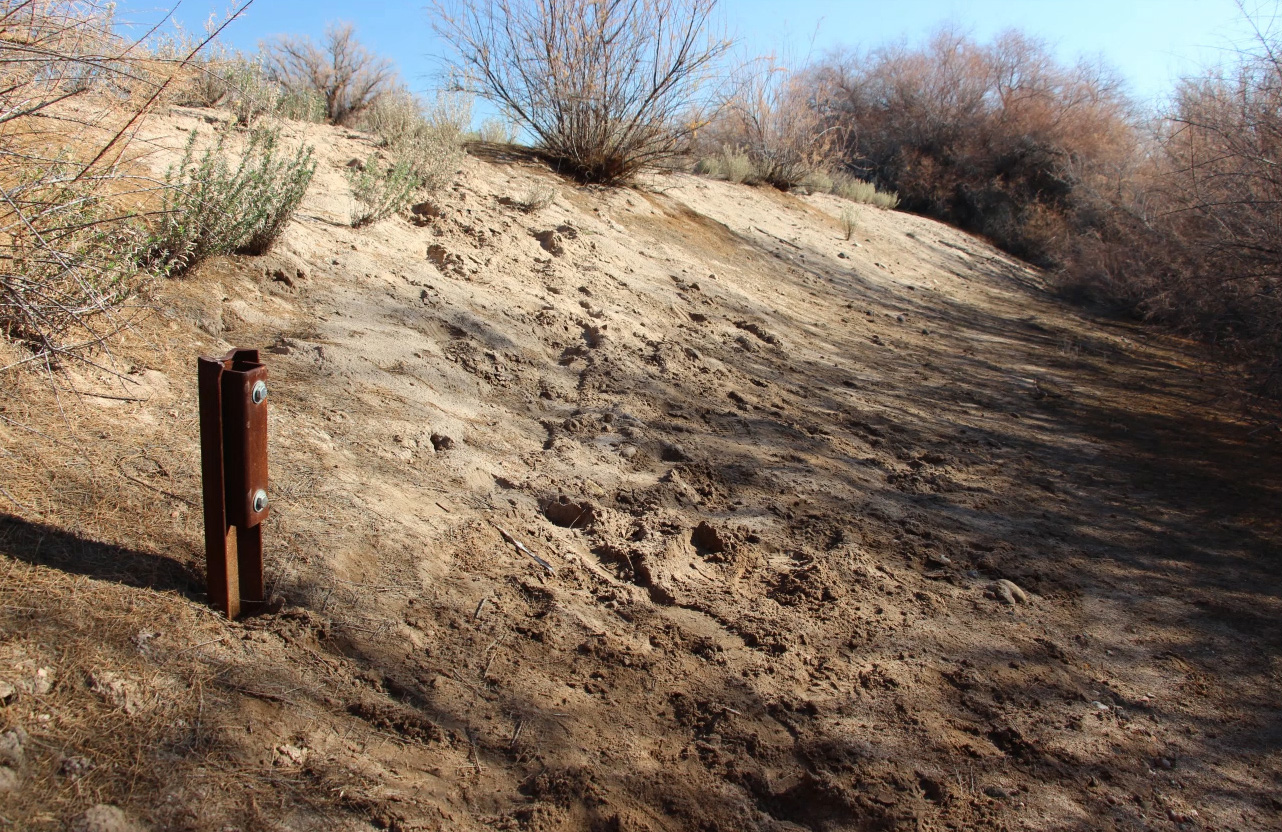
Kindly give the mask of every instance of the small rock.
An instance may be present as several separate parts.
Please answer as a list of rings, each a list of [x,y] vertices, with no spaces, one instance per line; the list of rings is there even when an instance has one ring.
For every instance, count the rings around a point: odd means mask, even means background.
[[[1170,759],[1163,757],[1157,759],[1155,762],[1157,766],[1165,770],[1169,770],[1173,768],[1174,764]]]
[[[636,455],[638,451],[637,447],[632,445],[623,445],[619,452],[621,457],[626,460],[632,460]]]
[[[18,774],[13,769],[6,766],[0,766],[0,795],[16,791],[20,784],[20,779]]]
[[[93,673],[90,679],[91,689],[111,705],[121,710],[127,715],[132,715],[140,710],[142,698],[141,691],[136,683],[120,674],[109,671],[101,671]]]
[[[105,804],[97,804],[89,809],[73,821],[70,827],[70,832],[142,832],[142,828],[128,817],[122,810],[117,807]]]
[[[299,747],[292,744],[284,744],[277,747],[276,751],[278,755],[274,763],[279,766],[288,765],[301,765],[307,757],[308,749]]]
[[[52,689],[53,683],[53,675],[51,670],[45,666],[37,670],[31,684],[31,692],[38,696],[42,696],[49,693]]]
[[[20,768],[24,760],[24,746],[28,737],[25,731],[21,727],[0,734],[0,765],[5,765]]]
[[[358,158],[353,158],[346,163],[346,167],[354,169],[362,172],[366,170],[366,165],[364,161]]]
[[[848,255],[844,252],[839,252],[837,256],[838,258],[843,259],[848,259]]]
[[[442,209],[436,204],[430,201],[425,201],[413,205],[410,209],[411,214],[424,220],[439,218],[444,215]]]
[[[593,525],[596,519],[596,509],[594,505],[586,500],[578,502],[572,501],[564,495],[559,495],[554,498],[546,498],[540,501],[541,509],[546,517],[555,525],[565,528],[572,528],[585,529]]]
[[[1026,592],[1012,581],[1005,579],[1001,579],[989,585],[988,589],[1000,600],[1006,605],[1029,605],[1030,600]]]
[[[0,705],[7,705],[16,697],[17,691],[13,685],[0,679]]]
[[[660,460],[667,462],[686,462],[691,459],[685,449],[679,444],[667,441],[660,442]]]
[[[995,799],[1007,799],[1012,796],[1012,792],[1004,787],[997,785],[989,785],[984,788],[984,794]]]
[[[61,762],[59,770],[62,775],[74,780],[78,779],[83,776],[95,767],[93,763],[88,758],[81,756],[65,757]]]
[[[564,239],[560,233],[556,230],[547,230],[545,231],[533,233],[533,236],[539,241],[542,248],[554,256],[559,256],[563,255],[565,251],[564,244]]]
[[[691,537],[691,542],[698,551],[705,553],[721,553],[726,550],[727,544],[718,530],[706,521],[701,521],[693,531]]]
[[[447,435],[436,433],[432,433],[430,437],[430,441],[434,449],[438,452],[449,450],[453,448],[455,444],[454,440]]]
[[[287,287],[294,288],[296,280],[300,280],[306,277],[306,273],[304,269],[300,267],[291,269],[283,267],[276,267],[270,271],[270,276],[273,281],[284,283]]]
[[[946,566],[951,565],[952,562],[950,558],[941,553],[932,552],[927,555],[927,562],[934,565],[941,566]]]

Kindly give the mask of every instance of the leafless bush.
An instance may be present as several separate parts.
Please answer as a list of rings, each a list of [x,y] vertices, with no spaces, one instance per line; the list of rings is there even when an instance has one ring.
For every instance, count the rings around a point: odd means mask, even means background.
[[[354,27],[348,23],[335,23],[327,28],[323,45],[317,45],[308,38],[282,37],[263,46],[268,77],[289,92],[299,94],[309,92],[319,94],[324,100],[326,117],[332,124],[345,125],[350,123],[376,103],[380,97],[396,87],[396,74],[390,62],[371,53],[356,41]]]
[[[1129,104],[1115,79],[1101,66],[1084,63],[1069,68],[1058,64],[1046,45],[1011,31],[988,45],[980,45],[955,32],[943,31],[922,48],[892,47],[864,55],[837,55],[818,70],[833,118],[848,129],[846,163],[880,189],[897,191],[906,208],[941,218],[986,235],[1011,252],[1040,264],[1054,264],[1075,230],[1078,195],[1089,188],[1099,171],[1131,155],[1136,144]]]
[[[454,67],[462,87],[497,104],[507,117],[525,126],[562,171],[589,182],[614,183],[625,182],[644,167],[675,158],[687,148],[692,134],[708,120],[705,91],[730,43],[709,33],[716,0],[437,0],[438,30],[457,49]]]
[[[1173,325],[1222,346],[1262,371],[1262,392],[1282,394],[1282,183],[1276,163],[1282,150],[1282,42],[1260,31],[1254,48],[1240,54],[1234,66],[1182,81],[1167,112],[1159,121],[1150,142],[1143,146],[1131,168],[1092,210],[1102,219],[1075,241],[1061,278],[1068,289]]]
[[[820,78],[812,73],[782,64],[772,57],[749,64],[729,101],[704,135],[715,145],[736,147],[751,163],[754,179],[785,191],[795,188],[833,162],[842,149],[843,123],[825,112],[829,98],[819,93]]]

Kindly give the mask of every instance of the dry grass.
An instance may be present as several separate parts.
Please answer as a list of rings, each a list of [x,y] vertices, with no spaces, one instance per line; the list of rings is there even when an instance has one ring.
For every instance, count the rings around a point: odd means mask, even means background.
[[[318,764],[283,768],[263,759],[244,726],[264,703],[310,720],[342,718],[325,701],[347,678],[282,669],[278,638],[258,635],[282,626],[274,618],[229,623],[203,604],[202,549],[194,392],[184,389],[170,398],[172,418],[161,424],[144,420],[133,426],[129,440],[114,435],[123,409],[146,407],[126,401],[130,389],[113,389],[108,374],[79,383],[117,399],[54,392],[35,373],[25,373],[0,395],[0,551],[0,678],[19,692],[0,712],[0,734],[21,729],[27,735],[18,791],[7,796],[1,814],[13,829],[58,829],[96,802],[114,805],[157,829],[201,831],[234,828],[340,830],[366,807],[316,785],[335,779],[352,794],[359,793],[360,779]],[[175,378],[185,370],[185,354],[152,351],[132,333],[119,347],[121,359],[137,352]],[[287,570],[288,556],[278,546],[275,573]],[[359,722],[343,729],[357,737],[364,730]]]

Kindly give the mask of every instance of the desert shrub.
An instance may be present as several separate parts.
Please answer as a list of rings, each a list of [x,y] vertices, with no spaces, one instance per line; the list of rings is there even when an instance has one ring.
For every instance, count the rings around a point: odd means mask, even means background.
[[[525,212],[532,214],[537,213],[548,207],[555,201],[556,193],[553,188],[543,185],[537,185],[530,188],[518,202],[519,207]]]
[[[182,275],[210,256],[233,253],[256,255],[265,253],[279,236],[304,195],[316,168],[311,147],[302,145],[290,153],[281,146],[279,129],[251,128],[234,166],[230,161],[233,154],[226,145],[227,131],[219,132],[214,142],[197,152],[197,132],[193,130],[179,162],[166,172],[163,202],[143,257],[144,264],[170,276]]]
[[[371,53],[356,40],[354,26],[346,23],[334,23],[327,28],[323,43],[318,45],[308,38],[282,37],[263,45],[264,67],[268,77],[286,91],[295,94],[309,93],[319,96],[324,103],[326,121],[342,126],[352,123],[384,95],[396,87],[396,74],[390,62]]]
[[[419,191],[435,191],[449,184],[462,161],[464,132],[470,120],[470,100],[462,96],[443,94],[431,102],[424,102],[402,88],[386,95],[366,112],[361,125],[374,133],[388,158],[385,162],[373,155],[363,167],[349,169],[347,173],[356,204],[350,220],[355,227],[371,224],[401,211]]]
[[[955,32],[943,31],[921,48],[892,47],[864,55],[837,55],[817,68],[818,90],[826,98],[825,113],[844,129],[845,164],[882,190],[897,192],[906,209],[934,216],[989,237],[1008,251],[1043,266],[1061,262],[1068,237],[1080,229],[1079,204],[1099,173],[1133,154],[1136,139],[1130,106],[1117,83],[1103,67],[1084,63],[1068,68],[1058,63],[1045,45],[1014,32],[983,46]]]
[[[697,174],[727,181],[736,184],[758,184],[761,180],[759,173],[751,158],[743,149],[726,145],[714,154],[703,157],[696,162],[693,171]]]
[[[834,180],[828,172],[822,169],[817,169],[808,173],[799,183],[800,187],[809,193],[832,193],[834,186]]]
[[[351,215],[351,226],[358,227],[372,224],[394,214],[406,207],[420,187],[418,178],[409,162],[403,160],[382,162],[375,156],[371,156],[365,164],[359,167],[348,168],[346,173],[356,203]]]
[[[0,232],[6,240],[0,248],[0,330],[6,338],[26,344],[36,356],[51,360],[95,345],[117,326],[113,315],[131,296],[142,278],[135,260],[137,237],[102,195],[76,181],[76,166],[60,162],[23,171],[23,179],[5,186],[6,210],[0,211]],[[93,319],[106,317],[101,325]]]
[[[122,308],[144,277],[133,256],[138,243],[129,204],[119,193],[143,190],[147,183],[131,177],[122,159],[128,148],[129,129],[166,90],[166,78],[137,42],[126,41],[113,30],[112,5],[51,0],[14,0],[0,4],[0,32],[4,33],[0,57],[0,261],[0,334],[12,344],[23,344],[30,354],[10,361],[4,369],[36,361],[50,369],[65,358],[82,359],[123,326]]]
[[[223,103],[231,91],[227,78],[228,66],[234,55],[225,45],[210,39],[220,26],[216,16],[211,15],[204,25],[205,37],[200,37],[187,30],[179,23],[175,23],[172,30],[158,33],[150,45],[152,54],[156,59],[183,67],[173,77],[171,100],[178,105],[200,107],[216,107]]]
[[[310,90],[282,90],[279,95],[276,102],[273,115],[279,118],[308,123],[324,123],[327,119],[324,99],[317,92]]]
[[[821,76],[768,58],[749,63],[731,98],[705,133],[714,142],[735,147],[748,158],[754,171],[753,179],[786,191],[801,185],[807,178],[818,174],[835,159],[841,150],[842,124],[827,114],[828,98],[818,92]]]
[[[360,127],[376,136],[381,146],[386,147],[399,143],[419,130],[425,122],[422,102],[405,88],[398,86],[381,96],[363,112],[358,123]]]
[[[233,113],[236,124],[245,127],[254,127],[262,118],[276,115],[283,89],[269,78],[261,58],[236,55],[222,67],[228,90],[224,103]]]
[[[698,175],[719,179],[725,178],[724,173],[724,167],[720,156],[705,156],[697,161],[693,168],[693,172]]]
[[[494,144],[515,144],[519,136],[519,129],[512,122],[499,118],[490,117],[483,120],[477,132],[477,139],[482,142]]]
[[[898,194],[891,192],[887,193],[880,191],[871,183],[861,180],[843,172],[835,172],[831,178],[832,185],[831,193],[854,202],[868,204],[887,209],[895,209],[899,204]]]
[[[742,150],[737,148],[723,147],[721,155],[721,165],[722,177],[731,183],[740,184],[754,184],[760,181],[760,175],[750,156]]]
[[[708,33],[715,0],[539,0],[437,0],[438,30],[457,50],[453,67],[463,87],[495,103],[506,117],[526,127],[546,154],[564,172],[588,182],[613,184],[628,180],[644,167],[677,158],[686,150],[695,131],[708,121],[705,90],[730,44]]]
[[[851,240],[857,227],[857,220],[853,211],[848,208],[843,210],[841,220],[844,233],[844,239],[848,241]]]

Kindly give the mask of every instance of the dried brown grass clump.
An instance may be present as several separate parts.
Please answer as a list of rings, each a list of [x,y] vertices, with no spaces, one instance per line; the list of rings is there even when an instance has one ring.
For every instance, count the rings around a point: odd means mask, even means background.
[[[439,32],[457,49],[453,67],[464,88],[495,103],[506,117],[524,126],[561,171],[587,182],[613,184],[627,181],[645,167],[668,162],[687,150],[694,132],[708,122],[708,88],[730,43],[710,33],[715,0],[626,0],[604,3],[593,0],[438,0]]]

